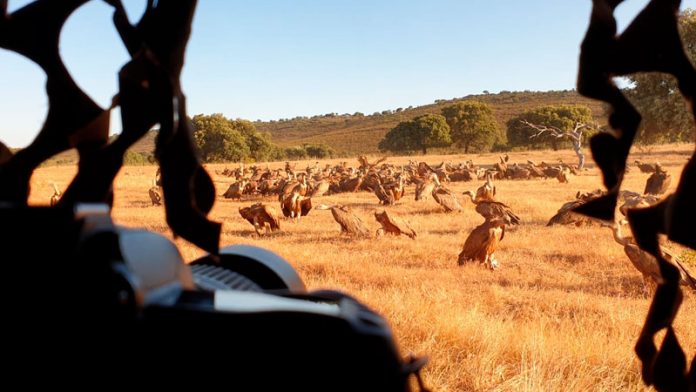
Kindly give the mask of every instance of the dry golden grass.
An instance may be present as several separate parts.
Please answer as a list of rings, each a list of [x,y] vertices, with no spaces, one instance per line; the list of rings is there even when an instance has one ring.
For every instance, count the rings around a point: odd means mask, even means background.
[[[633,347],[650,303],[643,293],[642,279],[605,228],[545,227],[547,221],[565,201],[572,200],[577,190],[588,191],[601,187],[601,178],[593,165],[581,176],[571,178],[571,184],[560,184],[555,180],[497,181],[498,198],[511,206],[524,222],[517,228],[509,230],[496,254],[502,267],[493,273],[475,265],[457,266],[457,256],[469,231],[483,220],[470,208],[459,214],[443,214],[433,200],[415,203],[411,186],[407,198],[391,208],[406,217],[419,234],[416,241],[405,238],[353,239],[342,236],[329,211],[313,211],[298,224],[282,221],[282,231],[270,237],[257,237],[252,227],[238,215],[238,207],[251,204],[252,200],[237,202],[219,198],[212,213],[212,219],[223,222],[222,244],[253,244],[274,250],[292,263],[311,289],[329,288],[347,291],[382,313],[389,321],[403,353],[427,354],[431,359],[423,374],[427,385],[438,391],[644,391]],[[147,192],[155,172],[155,167],[127,167],[122,169],[115,185],[114,219],[120,224],[144,228],[170,236],[161,207],[151,207]],[[32,204],[46,204],[52,192],[50,181],[64,188],[76,170],[71,167],[50,167],[39,169],[32,180]],[[672,189],[676,187],[680,171],[693,146],[669,146],[633,155],[630,159],[659,160],[673,175]],[[381,208],[371,192],[322,197],[316,203],[339,203],[351,206],[374,231],[379,227],[371,214]],[[696,295],[687,293],[676,323],[677,336],[692,357],[696,350]],[[511,154],[511,162],[575,160],[570,150]],[[495,154],[463,156],[427,157],[428,162],[473,160],[478,164],[490,164],[498,160]],[[624,189],[642,191],[647,175],[634,168],[627,176]],[[177,241],[184,258],[191,261],[202,253],[184,241]],[[223,193],[231,179],[214,175],[218,195]],[[450,184],[459,194],[466,189],[476,189],[480,182]],[[390,162],[406,162],[408,158],[390,158]],[[209,166],[211,173],[225,165]],[[275,205],[275,197],[264,200]],[[301,161],[298,168],[309,164]]]

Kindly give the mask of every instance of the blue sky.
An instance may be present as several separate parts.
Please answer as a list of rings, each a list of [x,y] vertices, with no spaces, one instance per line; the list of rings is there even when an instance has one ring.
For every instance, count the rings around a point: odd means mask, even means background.
[[[489,91],[548,90],[573,89],[575,84],[579,46],[587,26],[591,0],[437,0],[421,1],[399,0],[199,0],[183,76],[189,114],[222,113],[228,117],[266,120],[329,113],[371,113]],[[129,59],[111,23],[111,8],[102,1],[93,0],[70,17],[61,36],[61,54],[78,84],[100,105],[107,106],[117,89],[116,71]],[[44,76],[36,66],[16,54],[0,50],[0,140],[13,147],[25,146],[33,139],[43,122],[47,107],[43,84]],[[621,29],[648,1],[634,0],[620,6],[618,14]],[[145,0],[123,0],[133,21],[144,10]],[[112,113],[112,130],[120,131],[119,113]],[[9,0],[10,10],[17,9],[30,1]],[[682,7],[696,8],[696,0],[683,0]]]

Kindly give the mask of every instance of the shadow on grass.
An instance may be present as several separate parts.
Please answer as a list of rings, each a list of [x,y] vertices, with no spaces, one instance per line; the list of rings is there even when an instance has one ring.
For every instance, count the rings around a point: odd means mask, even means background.
[[[440,235],[457,235],[461,234],[464,230],[456,229],[437,229],[435,230],[430,230],[423,232],[423,234]]]
[[[645,289],[643,281],[640,276],[631,277],[623,276],[614,278],[610,281],[599,279],[585,283],[563,283],[540,279],[532,282],[517,282],[507,277],[501,277],[491,284],[506,288],[511,287],[516,287],[522,289],[531,289],[539,291],[560,291],[568,293],[573,292],[589,294],[615,298],[642,298],[649,299],[650,297]],[[500,270],[506,267],[503,263]],[[549,299],[554,294],[548,294]]]
[[[351,244],[366,240],[374,241],[375,240],[374,236],[369,237],[344,234],[337,230],[337,232],[325,233],[318,235],[311,233],[293,232],[291,238],[285,242],[293,244],[303,244],[307,243],[316,244],[325,244],[342,245]]]
[[[262,235],[258,235],[256,231],[252,227],[251,229],[233,230],[224,230],[223,234],[235,236],[248,238],[263,239],[275,239],[293,237],[297,233],[286,232],[288,231],[283,231],[281,226],[281,230],[275,231],[268,234],[263,230],[261,231]]]
[[[162,205],[153,205],[151,201],[147,200],[148,201],[145,200],[141,201],[132,201],[128,202],[126,208],[151,208],[149,207],[156,208],[164,208],[164,206]]]
[[[438,207],[430,207],[430,205],[427,209],[419,210],[412,212],[411,215],[416,215],[427,216],[431,215],[446,216],[455,216],[459,215],[463,213],[463,211],[455,211],[447,212],[443,209]]]

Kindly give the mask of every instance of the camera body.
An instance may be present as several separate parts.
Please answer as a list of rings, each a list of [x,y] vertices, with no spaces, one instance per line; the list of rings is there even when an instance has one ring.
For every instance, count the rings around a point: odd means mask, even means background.
[[[32,370],[54,372],[70,383],[98,373],[102,379],[176,385],[181,382],[204,386],[229,385],[244,390],[357,390],[408,391],[408,375],[418,369],[402,360],[385,319],[353,298],[338,291],[307,292],[295,270],[279,256],[259,248],[247,246],[225,247],[220,255],[208,255],[187,265],[173,243],[159,234],[119,227],[112,223],[107,206],[79,204],[76,209],[0,206],[0,240],[5,252],[4,263],[9,270],[2,293],[8,304],[4,331],[7,341],[5,353],[13,367],[7,372]]]

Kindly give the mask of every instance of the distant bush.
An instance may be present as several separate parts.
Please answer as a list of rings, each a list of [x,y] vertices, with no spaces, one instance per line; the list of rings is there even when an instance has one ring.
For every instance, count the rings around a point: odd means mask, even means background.
[[[297,146],[293,147],[289,147],[284,149],[285,158],[295,160],[306,159],[307,157],[307,153],[306,151],[303,147]]]
[[[512,151],[512,146],[507,143],[503,143],[497,142],[491,147],[491,152],[508,152]]]
[[[141,152],[137,152],[129,150],[124,154],[123,161],[123,165],[134,166],[152,165],[155,161],[154,157],[152,153]]]
[[[239,119],[234,120],[225,118],[221,113],[209,115],[196,115],[191,119],[194,130],[194,137],[202,158],[206,162],[236,162],[245,161],[258,162],[271,160],[284,154],[279,154],[276,146],[272,143],[270,133],[266,132],[259,132],[256,128],[255,124],[247,120]],[[287,119],[280,119],[279,122],[292,121]]]
[[[335,150],[329,146],[324,144],[312,145],[305,144],[303,147],[306,152],[307,156],[314,158],[321,158],[319,159],[328,158],[332,158],[335,154]]]
[[[322,159],[336,157],[336,151],[327,145],[323,144],[305,144],[302,146],[297,146],[285,148],[283,151],[285,159],[297,160],[311,158]]]

